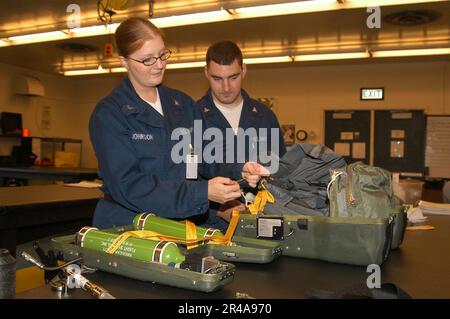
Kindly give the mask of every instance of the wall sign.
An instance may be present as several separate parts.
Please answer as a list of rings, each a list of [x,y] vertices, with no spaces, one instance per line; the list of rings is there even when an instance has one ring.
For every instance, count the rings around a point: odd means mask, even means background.
[[[360,100],[384,100],[384,88],[361,88],[360,93]]]

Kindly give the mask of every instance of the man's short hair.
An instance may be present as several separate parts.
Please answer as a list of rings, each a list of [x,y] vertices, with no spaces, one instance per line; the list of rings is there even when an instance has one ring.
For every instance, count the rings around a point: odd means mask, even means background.
[[[234,42],[230,41],[221,41],[215,43],[208,48],[206,55],[206,62],[208,67],[211,60],[218,64],[223,65],[230,65],[234,62],[235,58],[242,67],[243,62],[243,58],[242,53],[240,49]]]

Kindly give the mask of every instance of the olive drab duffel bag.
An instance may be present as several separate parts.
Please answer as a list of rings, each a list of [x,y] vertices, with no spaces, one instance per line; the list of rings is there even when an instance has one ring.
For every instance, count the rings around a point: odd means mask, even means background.
[[[247,203],[249,214],[240,214],[240,221],[236,231],[236,235],[275,240],[279,242],[283,250],[284,255],[357,265],[382,264],[388,257],[390,251],[401,244],[406,226],[406,211],[404,207],[397,205],[390,192],[391,182],[389,173],[370,166],[363,166],[367,169],[356,169],[363,164],[358,163],[328,169],[328,184],[325,188],[329,194],[328,203],[332,211],[327,214],[311,214],[311,209],[305,209],[300,205],[293,206],[285,204],[292,201],[292,187],[282,188],[279,183],[275,185],[275,180],[264,181],[259,185],[260,189],[253,203]],[[352,198],[348,195],[349,179],[352,183],[350,187],[355,196],[353,204],[359,209],[347,208],[346,213],[339,213],[335,208],[345,205],[338,200]],[[309,166],[309,176],[323,176],[320,171],[325,163],[316,160],[317,167]],[[319,183],[312,177],[307,180],[312,185],[322,184],[323,180]],[[348,172],[352,172],[350,178],[344,179],[346,173],[336,174],[336,172]],[[377,203],[371,206],[374,194],[379,197]],[[293,155],[289,151],[281,160]],[[283,192],[272,192],[275,186]],[[291,172],[295,171],[298,167],[290,167]]]
[[[328,195],[330,203],[330,217],[348,217],[352,216],[356,217],[393,219],[393,228],[392,249],[396,248],[402,243],[407,220],[405,210],[394,195],[393,191],[391,173],[383,168],[367,165],[361,162],[357,162],[351,164],[344,168],[331,170],[331,180],[328,189]]]

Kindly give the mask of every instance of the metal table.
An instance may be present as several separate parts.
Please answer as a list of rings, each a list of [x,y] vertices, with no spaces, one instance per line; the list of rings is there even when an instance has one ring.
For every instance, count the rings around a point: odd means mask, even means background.
[[[365,283],[370,273],[366,272],[366,267],[354,266],[283,256],[271,264],[242,264],[236,263],[237,268],[234,281],[220,290],[210,293],[205,293],[164,286],[159,284],[139,281],[99,271],[86,277],[107,289],[117,298],[160,299],[198,299],[218,298],[233,299],[242,294],[258,299],[267,298],[273,299],[282,298],[304,298],[306,293],[313,289],[317,289],[335,292],[356,284]],[[430,216],[431,222],[437,229],[428,231],[407,231],[404,242],[398,250],[392,251],[388,259],[381,267],[381,283],[394,283],[415,298],[450,298],[450,277],[448,273],[450,266],[450,216]],[[48,285],[18,294],[16,298],[42,298],[46,299],[63,298],[92,298],[88,293],[80,289],[73,290],[66,296],[54,293]]]
[[[60,180],[66,182],[75,182],[83,180],[92,180],[98,177],[98,173],[97,169],[83,168],[62,168],[39,166],[34,166],[30,167],[0,167],[0,178],[9,178],[29,180],[29,179],[50,180]]]
[[[94,211],[101,194],[100,189],[89,189],[83,188],[67,187],[60,185],[40,185],[38,186],[10,187],[4,187],[0,188],[0,247],[9,249],[11,254],[15,254],[16,245],[60,232],[69,231],[75,231],[87,224],[91,224]]]

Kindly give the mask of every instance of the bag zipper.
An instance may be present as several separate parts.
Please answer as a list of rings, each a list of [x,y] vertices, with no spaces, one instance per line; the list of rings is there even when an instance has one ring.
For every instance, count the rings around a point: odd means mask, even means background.
[[[355,199],[353,193],[353,185],[352,180],[353,180],[351,171],[350,166],[347,166],[346,171],[347,171],[348,185],[348,189],[347,198],[348,204],[352,205],[353,207],[355,204]]]

